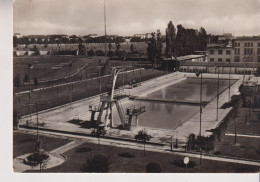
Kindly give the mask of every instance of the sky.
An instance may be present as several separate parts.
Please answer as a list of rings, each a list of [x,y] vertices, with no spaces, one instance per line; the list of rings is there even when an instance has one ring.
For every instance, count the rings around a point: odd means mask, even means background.
[[[107,26],[107,34],[112,35],[131,35],[143,33],[153,32],[160,28],[163,35],[169,21],[172,21],[175,27],[180,23],[186,28],[191,28],[198,29],[203,26],[208,33],[214,34],[231,33],[236,36],[245,35],[260,35],[260,0],[105,0],[106,4]],[[53,34],[82,35],[94,34],[104,35],[104,0],[14,0],[13,7],[13,27],[14,33],[19,33],[26,35]]]

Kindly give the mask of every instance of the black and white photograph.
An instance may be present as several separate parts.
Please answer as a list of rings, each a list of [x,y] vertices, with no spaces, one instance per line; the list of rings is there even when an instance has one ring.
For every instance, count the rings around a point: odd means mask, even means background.
[[[68,173],[101,174],[105,173],[130,174],[157,173],[189,175],[201,173],[212,174],[255,174],[255,180],[259,182],[260,161],[260,0],[12,0],[12,11],[11,66],[12,70],[11,90],[10,131],[12,139],[10,159],[13,174],[26,173]],[[192,178],[183,178],[175,181],[193,181]]]

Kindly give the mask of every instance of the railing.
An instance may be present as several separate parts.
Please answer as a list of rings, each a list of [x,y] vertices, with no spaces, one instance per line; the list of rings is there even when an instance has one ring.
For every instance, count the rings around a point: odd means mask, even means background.
[[[247,67],[253,68],[253,67],[255,68],[260,67],[260,62],[234,62],[230,63],[222,62],[180,62],[180,66],[199,66],[214,67],[214,66],[221,67],[245,67],[249,68]]]

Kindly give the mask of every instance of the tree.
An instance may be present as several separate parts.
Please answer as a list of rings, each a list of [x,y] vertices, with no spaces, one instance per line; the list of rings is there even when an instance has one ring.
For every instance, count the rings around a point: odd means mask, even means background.
[[[87,52],[88,56],[94,56],[95,54],[94,50],[92,49]]]
[[[132,43],[130,46],[130,51],[133,52],[134,50],[134,45]]]
[[[120,43],[118,42],[116,42],[116,53],[118,54],[120,47]]]
[[[152,137],[150,134],[149,136],[145,130],[140,130],[136,136],[135,134],[135,140],[143,142],[144,146],[144,157],[145,155],[145,145],[148,140],[149,142]]]
[[[25,74],[23,79],[23,83],[28,83],[29,79],[29,76],[26,74]]]
[[[171,20],[168,24],[167,28],[166,29],[166,48],[165,53],[166,57],[176,56],[176,47],[175,45],[176,41],[175,43],[176,35],[176,30]]]
[[[79,55],[85,55],[85,47],[82,43],[81,41],[78,46]]]
[[[199,31],[198,37],[200,46],[200,50],[204,50],[204,52],[207,48],[207,43],[208,37],[206,31],[202,26]]]
[[[152,163],[154,162],[147,164],[146,168],[146,172],[149,173],[160,173],[161,172],[161,168],[160,164],[156,163]]]
[[[152,36],[148,42],[147,53],[148,58],[152,63],[154,68],[154,63],[156,63],[156,43],[157,45],[155,37],[155,33],[152,33]]]
[[[111,164],[111,162],[106,156],[102,155],[97,155],[95,156],[91,159],[86,159],[86,163],[84,163],[82,167],[82,171],[87,172],[103,173],[108,172]]]
[[[20,82],[20,75],[18,74],[14,77],[13,82],[14,86],[19,86]]]
[[[37,88],[38,84],[38,80],[36,76],[34,78],[34,84]]]
[[[162,47],[163,47],[161,34],[159,29],[158,31],[157,29],[156,40],[157,40],[156,43],[156,59],[160,60],[162,55]]]
[[[37,46],[35,44],[33,48],[34,54],[35,55],[39,55],[40,53]]]
[[[106,130],[103,128],[97,127],[99,128],[95,128],[95,129],[91,131],[91,135],[97,138],[98,138],[99,147],[100,149],[100,137],[105,135],[106,134]]]
[[[111,51],[112,47],[111,41],[108,45],[109,49],[109,53]]]

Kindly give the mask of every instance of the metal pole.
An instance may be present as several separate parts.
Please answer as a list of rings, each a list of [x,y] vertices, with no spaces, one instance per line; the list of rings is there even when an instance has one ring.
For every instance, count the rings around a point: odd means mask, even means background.
[[[106,1],[104,0],[104,21],[105,35],[105,58],[107,58],[107,47],[106,49],[107,45],[107,41],[106,36],[107,38],[106,33],[106,9],[105,4],[106,6]]]
[[[235,140],[234,144],[236,144],[237,140],[237,132],[236,125],[237,115],[235,118]]]
[[[202,114],[202,72],[201,74],[201,82],[200,86],[201,84],[200,91],[200,132],[199,133],[201,137],[201,128]]]
[[[231,61],[230,63],[229,76],[229,91],[228,95],[229,93],[228,97],[228,101],[230,101],[230,82],[231,68]]]
[[[218,78],[217,91],[217,108],[216,121],[218,120],[218,109],[219,95],[219,66],[218,69]]]
[[[71,63],[69,63],[69,80],[70,84],[69,82],[69,87],[70,101],[70,108],[71,106],[71,100],[72,102],[71,93],[71,78],[70,71]]]
[[[37,121],[37,142],[39,142],[39,129],[38,116],[38,103],[36,100],[36,113],[37,119],[36,117]]]
[[[201,81],[200,96],[200,138],[202,133],[201,134],[202,127],[201,129],[202,121],[202,71],[201,74]],[[202,154],[201,145],[200,147],[200,165],[201,163],[202,158]]]
[[[101,75],[100,70],[100,66],[99,69],[99,85],[100,95],[101,93],[101,80],[100,73]]]

